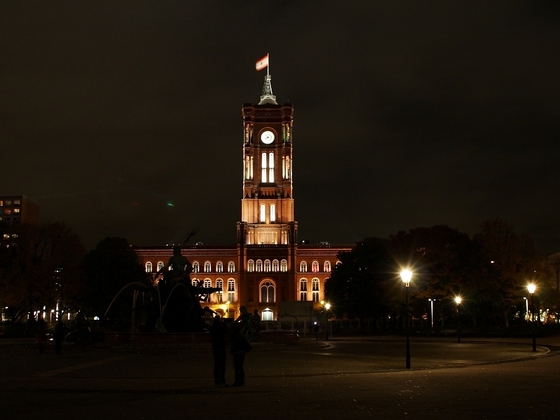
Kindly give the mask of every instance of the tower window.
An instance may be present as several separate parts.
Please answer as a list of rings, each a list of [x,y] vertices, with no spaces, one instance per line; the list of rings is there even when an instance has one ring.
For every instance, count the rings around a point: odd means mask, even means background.
[[[261,158],[261,182],[266,183],[267,181],[267,155],[266,153],[262,153]]]
[[[270,207],[270,222],[272,222],[272,223],[276,221],[275,212],[275,206],[273,203]]]
[[[260,207],[260,222],[263,223],[266,221],[266,206],[263,204],[261,204]]]
[[[272,153],[269,153],[269,164],[268,162],[269,173],[268,182],[273,183],[274,181],[274,166],[275,168],[274,161],[274,153],[270,152]]]

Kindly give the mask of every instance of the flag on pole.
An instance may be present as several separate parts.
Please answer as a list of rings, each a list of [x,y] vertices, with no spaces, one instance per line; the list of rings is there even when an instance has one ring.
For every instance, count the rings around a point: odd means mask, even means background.
[[[256,70],[259,71],[269,66],[269,54],[268,54],[256,62]]]

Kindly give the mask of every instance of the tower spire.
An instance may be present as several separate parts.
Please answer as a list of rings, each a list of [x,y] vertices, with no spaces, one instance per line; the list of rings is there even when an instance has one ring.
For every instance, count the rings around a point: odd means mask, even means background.
[[[269,104],[278,105],[276,97],[273,93],[271,81],[270,68],[270,64],[269,53],[263,59],[259,60],[256,65],[257,70],[261,70],[262,68],[266,67],[267,72],[265,77],[264,82],[262,93],[260,97],[260,101],[258,105],[264,105]]]

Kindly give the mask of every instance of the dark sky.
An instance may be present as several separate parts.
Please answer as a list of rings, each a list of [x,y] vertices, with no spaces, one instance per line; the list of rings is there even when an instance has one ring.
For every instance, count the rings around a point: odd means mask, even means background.
[[[265,72],[255,72],[254,62],[269,52],[274,92],[279,102],[294,103],[294,198],[301,239],[351,244],[368,236],[386,237],[401,230],[444,224],[473,235],[483,220],[500,218],[513,225],[518,233],[531,233],[542,253],[560,252],[560,48],[560,1],[409,1],[201,0],[137,1],[1,2],[0,8],[0,195],[23,194],[39,202],[42,221],[64,221],[92,248],[106,236],[122,236],[134,245],[160,245],[183,241],[192,227],[200,230],[193,240],[213,244],[235,244],[242,189],[242,103],[259,102]]]

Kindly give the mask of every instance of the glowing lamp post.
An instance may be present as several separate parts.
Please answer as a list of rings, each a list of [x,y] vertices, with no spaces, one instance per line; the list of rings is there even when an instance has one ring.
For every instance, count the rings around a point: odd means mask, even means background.
[[[329,317],[328,312],[331,306],[330,303],[326,302],[324,306],[325,307],[326,321],[326,341],[330,340],[329,339]]]
[[[533,332],[532,337],[532,348],[533,352],[536,352],[536,330],[534,314],[534,294],[536,290],[536,285],[532,283],[531,283],[527,285],[527,289],[531,296],[531,319]]]
[[[409,270],[404,270],[400,272],[400,274],[402,280],[405,285],[406,307],[406,368],[410,369],[411,365],[410,360],[410,317],[408,292],[411,279],[412,279],[412,272]]]
[[[456,304],[457,312],[457,342],[459,343],[461,342],[460,333],[461,330],[460,323],[459,304],[460,305],[462,301],[462,299],[460,296],[456,296],[454,300],[455,300]]]

